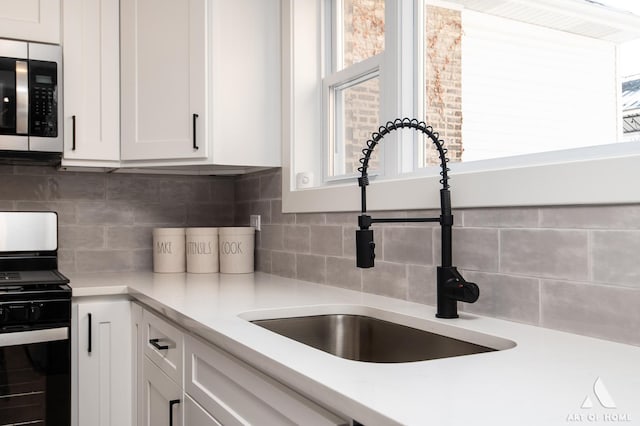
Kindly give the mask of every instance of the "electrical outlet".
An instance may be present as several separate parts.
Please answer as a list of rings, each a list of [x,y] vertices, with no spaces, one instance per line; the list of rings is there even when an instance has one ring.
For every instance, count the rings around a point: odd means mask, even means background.
[[[261,216],[259,215],[250,215],[250,226],[255,228],[256,231],[260,231],[261,229]]]

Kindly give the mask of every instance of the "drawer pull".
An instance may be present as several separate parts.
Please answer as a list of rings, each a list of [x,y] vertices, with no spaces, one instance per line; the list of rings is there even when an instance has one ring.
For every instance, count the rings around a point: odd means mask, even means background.
[[[169,401],[169,426],[173,426],[173,409],[174,405],[178,404],[181,402],[180,399],[175,399],[177,400],[173,400]]]
[[[167,350],[171,347],[168,345],[162,345],[159,343],[160,339],[156,338],[152,339],[150,339],[149,342],[152,346],[158,350]]]

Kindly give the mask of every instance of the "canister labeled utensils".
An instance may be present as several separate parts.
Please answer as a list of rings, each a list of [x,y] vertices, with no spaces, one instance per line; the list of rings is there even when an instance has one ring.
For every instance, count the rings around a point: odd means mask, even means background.
[[[218,228],[208,227],[201,227],[197,228],[186,228],[186,270],[190,273],[215,273],[219,271],[218,242]]]

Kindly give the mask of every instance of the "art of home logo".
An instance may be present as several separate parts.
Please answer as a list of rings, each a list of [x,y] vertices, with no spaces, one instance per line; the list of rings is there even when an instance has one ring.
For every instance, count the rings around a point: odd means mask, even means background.
[[[602,424],[623,423],[631,423],[631,416],[627,413],[620,413],[613,398],[602,380],[599,376],[595,381],[593,387],[593,393],[589,392],[585,397],[580,407],[581,411],[568,414],[566,421],[572,423],[598,423]]]

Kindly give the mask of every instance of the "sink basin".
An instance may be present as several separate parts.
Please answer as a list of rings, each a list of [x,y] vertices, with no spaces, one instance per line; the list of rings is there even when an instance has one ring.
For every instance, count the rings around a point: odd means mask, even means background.
[[[339,357],[351,360],[378,363],[399,363],[429,360],[490,352],[515,346],[513,342],[498,348],[493,348],[428,331],[364,315],[340,314],[315,315],[281,318],[251,320],[254,324],[291,339]],[[482,335],[480,333],[468,332],[472,334]]]

